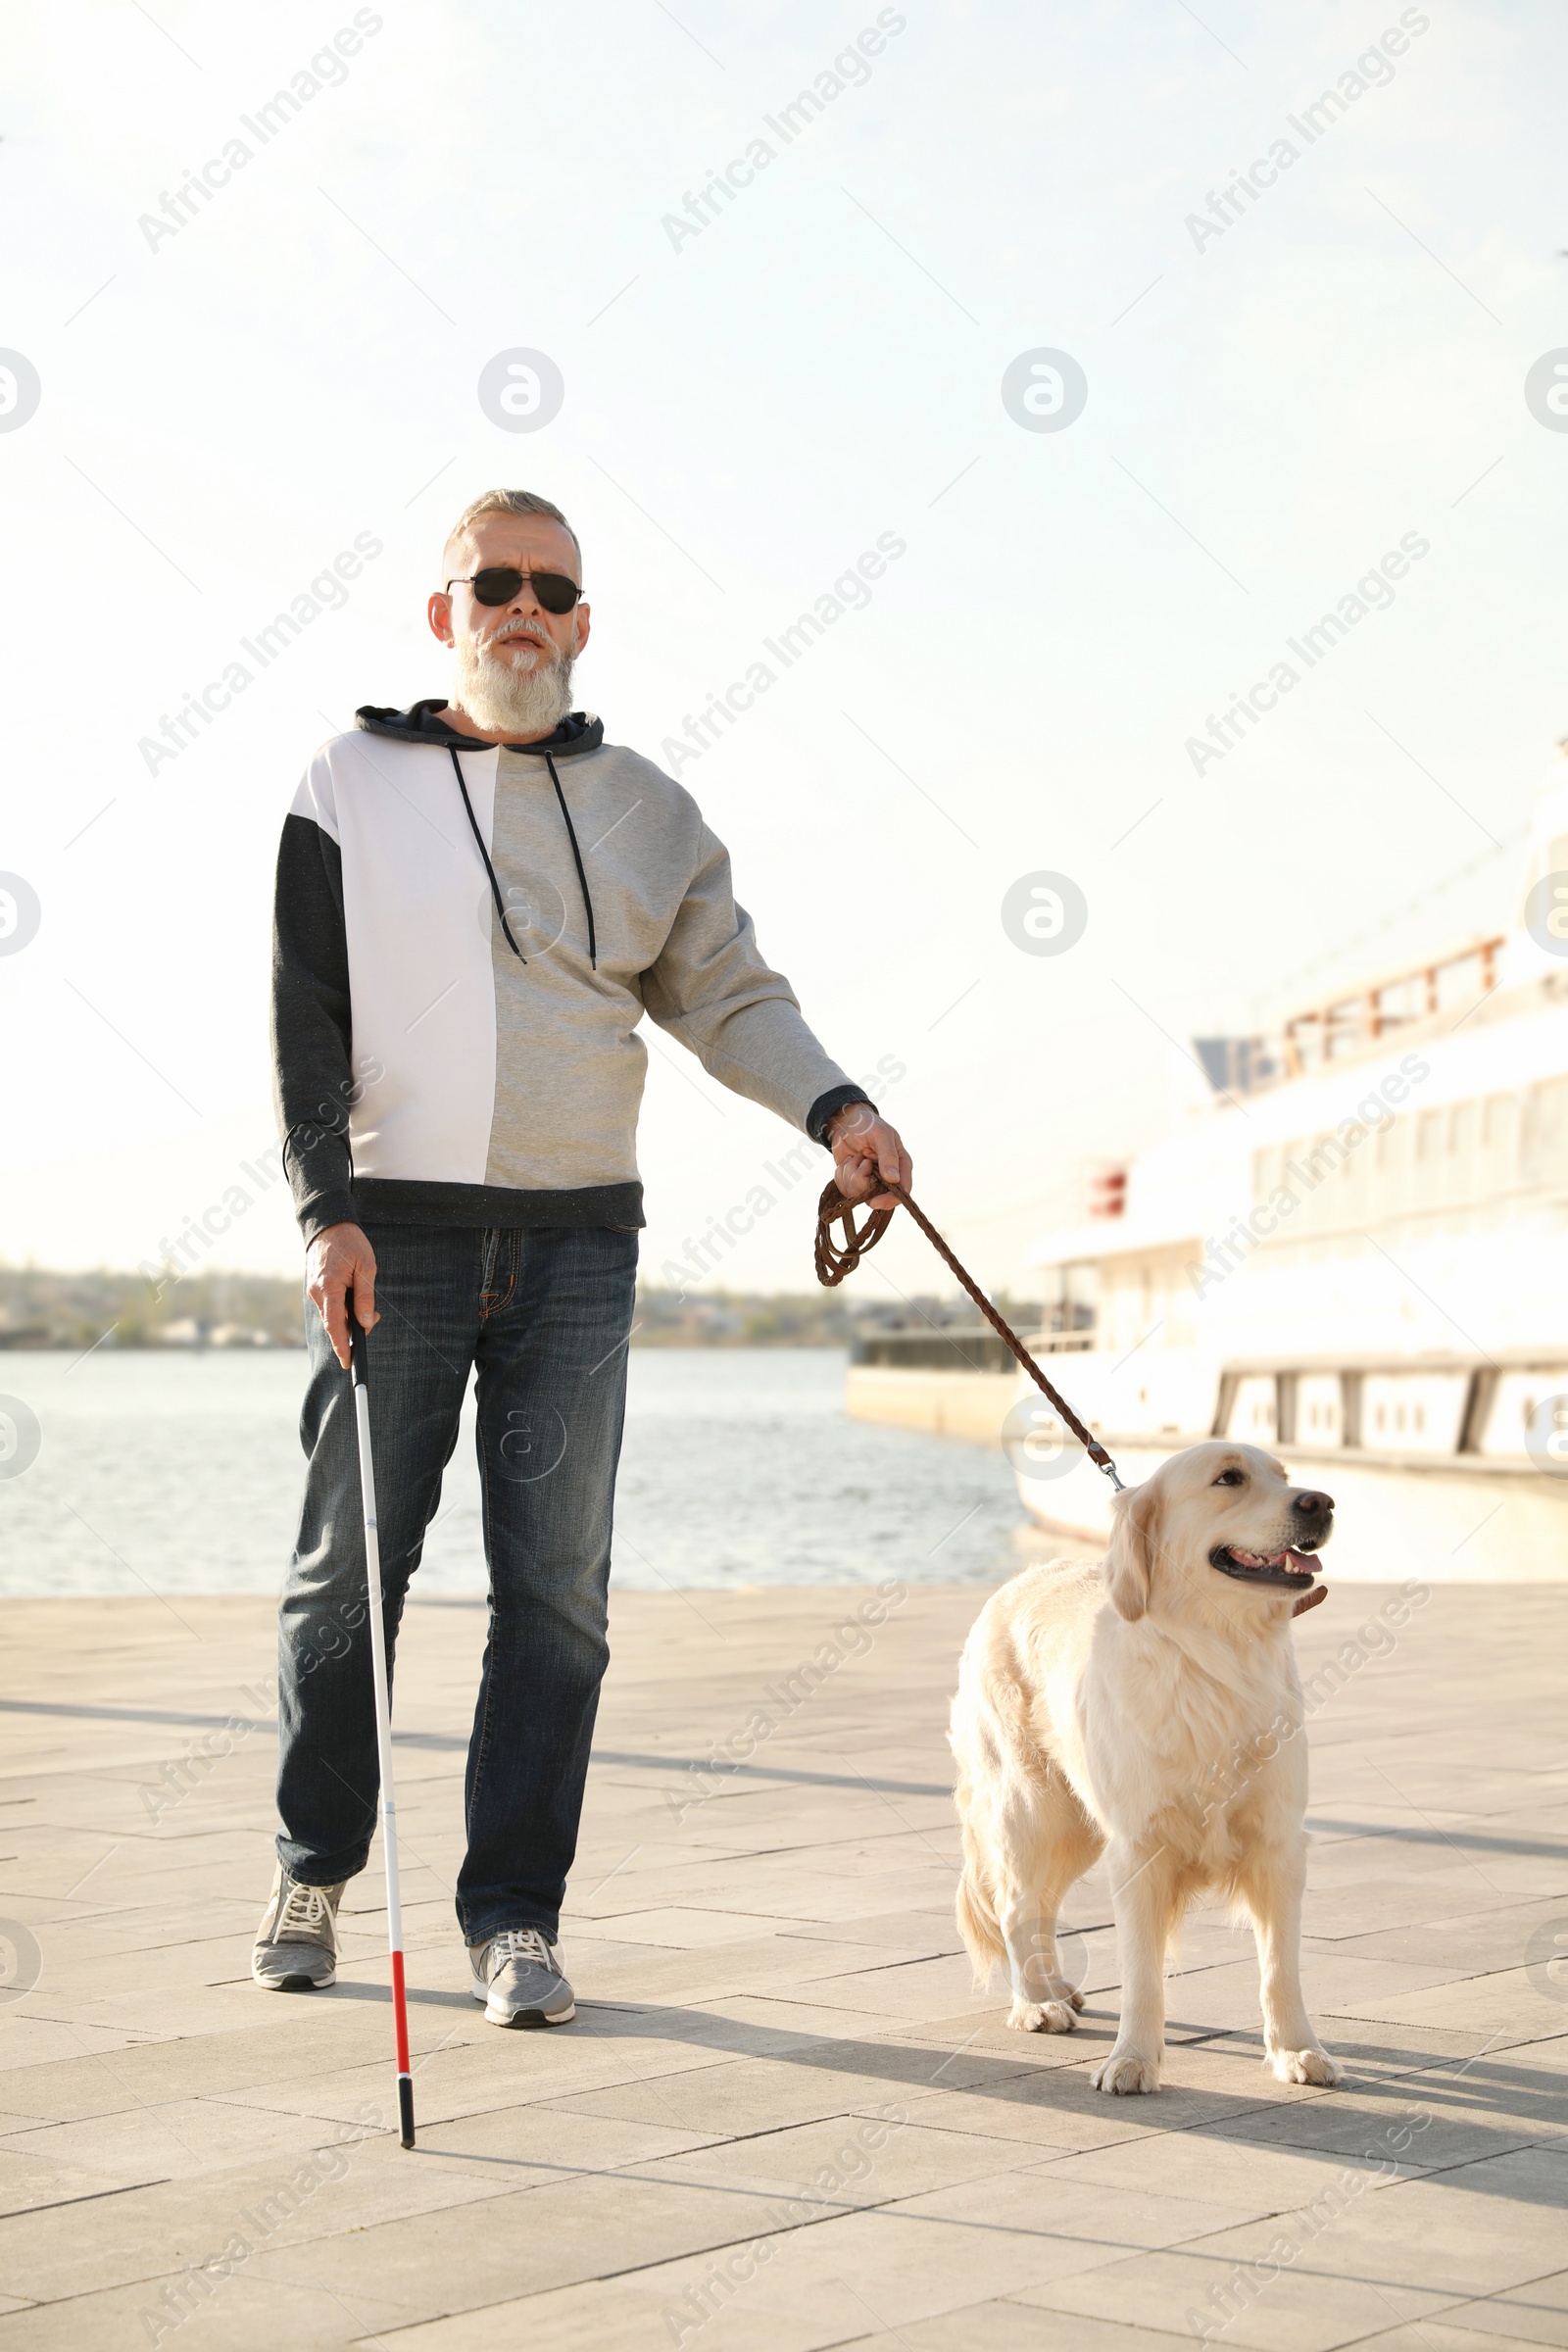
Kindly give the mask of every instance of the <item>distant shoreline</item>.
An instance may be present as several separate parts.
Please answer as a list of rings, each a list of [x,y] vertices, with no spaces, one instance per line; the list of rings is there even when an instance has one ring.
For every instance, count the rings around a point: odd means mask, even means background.
[[[214,1272],[179,1276],[172,1270],[157,1285],[136,1272],[0,1268],[0,1353],[51,1351],[226,1352],[304,1348],[304,1314],[300,1283],[283,1277]],[[639,1348],[844,1348],[878,1332],[974,1326],[975,1312],[964,1299],[924,1296],[906,1301],[847,1298],[842,1291],[781,1294],[674,1291],[653,1287],[638,1292],[630,1346]],[[1009,1319],[1030,1328],[1040,1309],[999,1298]]]
[[[226,1339],[214,1337],[169,1339],[153,1333],[122,1341],[112,1335],[86,1344],[102,1352],[176,1354],[219,1352],[239,1354],[304,1350],[304,1336]],[[635,1349],[704,1348],[708,1349],[805,1348],[846,1348],[852,1344],[849,1336],[792,1336],[761,1339],[740,1334],[688,1333],[678,1330],[634,1334],[629,1344]],[[40,1336],[0,1331],[0,1353],[67,1353],[79,1351],[74,1336]]]

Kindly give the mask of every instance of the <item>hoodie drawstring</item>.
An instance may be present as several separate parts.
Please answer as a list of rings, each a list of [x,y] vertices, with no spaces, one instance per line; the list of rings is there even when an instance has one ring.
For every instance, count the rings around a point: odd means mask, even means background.
[[[597,970],[595,918],[577,839],[560,779],[551,755],[546,751],[545,758],[567,833],[579,881],[586,916],[591,968]]]
[[[449,752],[469,824],[489,881],[494,902],[507,942],[521,963],[527,961],[513,935],[496,874],[473,811],[456,747],[449,745]],[[561,782],[551,755],[547,752],[544,756],[566,829],[581,891],[587,925],[591,968],[597,971],[597,949],[594,911],[575,832]]]
[[[513,935],[495,872],[474,815],[456,748],[449,746],[450,755],[468,821],[489,881],[495,905],[507,942],[520,962],[527,963]]]

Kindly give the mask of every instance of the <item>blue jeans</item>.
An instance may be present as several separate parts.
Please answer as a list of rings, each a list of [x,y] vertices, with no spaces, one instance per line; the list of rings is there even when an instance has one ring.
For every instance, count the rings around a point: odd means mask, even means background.
[[[608,1661],[607,1603],[614,1478],[620,1445],[638,1237],[609,1228],[481,1230],[382,1224],[368,1229],[377,1259],[377,1322],[368,1341],[368,1372],[389,1665],[408,1590],[455,1446],[470,1369],[477,1367],[477,1446],[490,1588],[488,1633],[466,1776],[466,1853],[457,1886],[457,1917],[469,1943],[508,1928],[538,1928],[553,1939],[574,1851],[600,1687]],[[298,1536],[279,1607],[279,1859],[306,1885],[337,1885],[366,1867],[375,1822],[378,1780],[356,1424],[349,1376],[338,1365],[315,1308],[307,1306],[310,1377],[300,1426],[308,1466]]]

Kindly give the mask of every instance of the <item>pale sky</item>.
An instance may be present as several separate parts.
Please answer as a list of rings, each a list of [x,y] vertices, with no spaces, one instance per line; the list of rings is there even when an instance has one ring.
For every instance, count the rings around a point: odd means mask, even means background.
[[[101,0],[11,13],[12,82],[0,147],[10,258],[0,344],[37,371],[37,412],[8,430],[31,379],[0,355],[10,730],[0,865],[37,893],[37,936],[0,961],[8,1083],[0,1248],[8,1262],[134,1265],[231,1186],[271,1137],[265,1015],[271,865],[280,819],[306,759],[365,702],[405,704],[448,684],[422,614],[450,516],[485,486],[532,486],[563,504],[582,535],[595,630],[578,688],[612,739],[654,757],[885,533],[906,546],[871,593],[679,774],[733,853],[740,895],[828,1050],[855,1075],[903,1064],[885,1103],[914,1151],[918,1196],[988,1283],[1022,1282],[1026,1241],[1056,1217],[1084,1161],[1136,1147],[1165,1121],[1172,1039],[1233,1027],[1510,917],[1530,804],[1568,721],[1561,677],[1568,437],[1530,413],[1526,372],[1568,339],[1560,117],[1568,24],[1548,0],[1421,8],[1126,0],[1077,6],[751,6],[597,0],[572,8]],[[756,1185],[791,1136],[657,1032],[641,1139],[648,1279]],[[812,1171],[728,1258],[736,1288],[809,1288]],[[560,412],[537,432],[504,431],[479,405],[480,371],[514,349],[544,352],[564,383]],[[1077,883],[1088,926],[1059,957],[1021,953],[1001,916],[1009,887],[1044,870]],[[1077,362],[1088,399],[1063,430],[1027,431],[1003,405],[1005,370],[1041,349]],[[240,648],[359,538],[380,546],[348,593],[265,670]],[[234,1226],[210,1262],[290,1272],[301,1252],[280,1184]],[[1187,743],[1284,661],[1298,678],[1244,739],[1198,770]],[[150,770],[141,743],[238,660],[253,675],[196,741]],[[1396,584],[1311,667],[1287,649],[1402,545]],[[695,234],[665,224],[760,139],[774,151]],[[890,1240],[864,1289],[947,1287],[915,1235]],[[215,158],[214,189],[171,234],[160,207]],[[262,140],[257,113],[299,76],[322,85]],[[781,110],[842,83],[786,144]]]

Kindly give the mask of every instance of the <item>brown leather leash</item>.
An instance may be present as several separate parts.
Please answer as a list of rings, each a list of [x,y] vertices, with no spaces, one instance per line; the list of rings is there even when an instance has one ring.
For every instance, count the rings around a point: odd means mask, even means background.
[[[1108,1452],[1089,1431],[1042,1372],[1038,1364],[907,1193],[895,1182],[879,1178],[879,1190],[894,1196],[914,1220],[956,1279],[1096,1464],[1110,1480],[1118,1494],[1127,1491]],[[863,1227],[855,1225],[855,1207],[830,1179],[819,1200],[814,1254],[816,1277],[824,1287],[838,1287],[881,1239],[894,1218],[891,1210],[871,1210]],[[1297,1599],[1291,1615],[1299,1616],[1327,1598],[1326,1587],[1316,1585]],[[843,1240],[835,1238],[834,1226],[842,1226]]]
[[[1036,1361],[907,1193],[896,1183],[880,1178],[878,1190],[891,1194],[906,1208],[972,1300],[1099,1468],[1108,1477],[1117,1492],[1126,1492],[1112,1459],[1048,1380]],[[893,1220],[893,1210],[871,1210],[863,1227],[855,1225],[855,1206],[830,1179],[819,1200],[814,1256],[817,1279],[824,1287],[838,1287],[881,1238]],[[835,1239],[834,1226],[843,1226],[843,1240]]]

